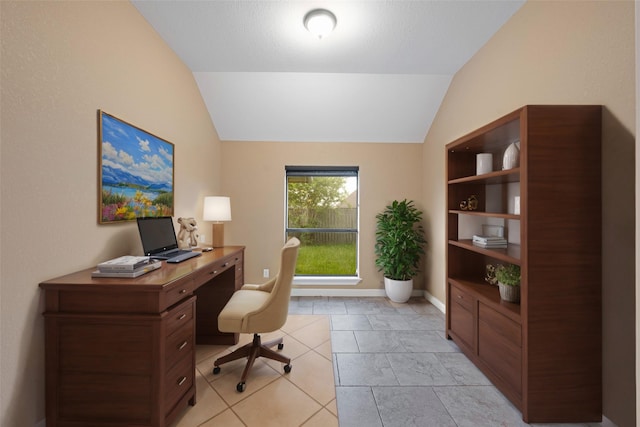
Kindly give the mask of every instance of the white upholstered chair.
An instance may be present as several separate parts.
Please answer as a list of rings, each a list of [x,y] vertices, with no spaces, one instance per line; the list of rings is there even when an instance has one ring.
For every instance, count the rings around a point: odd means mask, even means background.
[[[285,324],[288,313],[288,307],[300,241],[295,237],[288,240],[281,251],[280,269],[277,275],[272,279],[261,285],[246,284],[239,290],[234,293],[218,316],[218,329],[222,332],[245,333],[254,333],[253,342],[241,347],[229,354],[218,358],[214,363],[213,374],[219,374],[222,364],[245,357],[248,359],[240,380],[236,387],[238,392],[243,392],[246,386],[245,382],[249,372],[256,358],[264,357],[285,363],[284,370],[286,374],[291,371],[290,359],[270,348],[277,345],[280,351],[284,346],[281,338],[262,344],[259,334],[278,330]]]

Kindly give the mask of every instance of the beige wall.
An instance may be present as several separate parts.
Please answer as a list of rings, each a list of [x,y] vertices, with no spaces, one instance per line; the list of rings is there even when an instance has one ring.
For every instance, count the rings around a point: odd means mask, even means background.
[[[42,297],[38,282],[93,265],[107,258],[141,251],[135,224],[97,225],[97,110],[102,109],[170,141],[175,144],[175,215],[198,217],[204,195],[219,191],[220,143],[191,73],[129,2],[2,2],[0,8],[2,26],[1,145],[0,292],[1,296],[0,325],[1,426],[34,426],[44,419],[44,379]]]
[[[225,230],[225,240],[227,244],[242,244],[247,246],[245,266],[246,281],[255,283],[262,281],[262,268],[270,268],[273,273],[277,271],[279,250],[284,241],[285,175],[285,165],[337,165],[360,166],[360,277],[364,280],[354,290],[383,288],[382,276],[374,266],[375,215],[394,199],[414,199],[418,208],[425,209],[419,200],[422,190],[421,162],[422,144],[392,144],[360,143],[356,144],[233,142],[222,142],[223,167],[223,186],[226,195],[231,197],[233,222],[227,223]]]
[[[502,28],[456,75],[425,141],[423,166],[425,183],[424,204],[432,209],[429,213],[434,234],[431,240],[439,243],[433,246],[427,286],[429,292],[444,301],[445,296],[444,189],[444,145],[462,135],[525,104],[604,104],[602,161],[603,167],[603,272],[604,414],[620,426],[632,426],[635,422],[635,346],[634,317],[635,305],[634,183],[635,105],[634,7],[633,1],[573,2],[529,1]]]

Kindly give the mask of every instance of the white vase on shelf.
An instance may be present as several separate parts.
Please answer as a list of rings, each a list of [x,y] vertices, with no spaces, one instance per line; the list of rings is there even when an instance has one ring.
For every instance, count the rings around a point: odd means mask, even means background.
[[[480,175],[492,172],[493,157],[492,153],[480,153],[476,155],[476,175]]]
[[[519,166],[519,157],[520,151],[519,146],[521,142],[517,141],[508,146],[504,153],[503,160],[503,165],[502,169],[505,170],[511,169]]]

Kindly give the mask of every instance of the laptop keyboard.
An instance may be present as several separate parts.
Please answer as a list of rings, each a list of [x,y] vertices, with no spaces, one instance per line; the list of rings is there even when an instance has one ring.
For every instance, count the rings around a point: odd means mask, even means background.
[[[179,251],[182,252],[178,255],[168,259],[166,262],[169,263],[178,263],[183,261],[194,257],[201,256],[201,252],[187,251]]]

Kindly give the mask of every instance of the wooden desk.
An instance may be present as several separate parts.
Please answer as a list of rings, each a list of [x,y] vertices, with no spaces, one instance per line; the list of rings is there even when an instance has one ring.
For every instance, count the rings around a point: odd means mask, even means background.
[[[173,421],[178,413],[188,404],[195,405],[195,344],[237,344],[237,334],[220,333],[217,328],[217,316],[235,290],[242,287],[244,246],[219,248],[178,264],[164,264],[160,269],[134,279],[110,278],[91,278],[92,268],[40,283],[45,292],[45,334],[46,418],[48,427],[92,426],[96,427],[133,426],[165,427]]]

